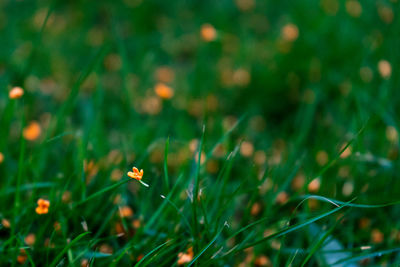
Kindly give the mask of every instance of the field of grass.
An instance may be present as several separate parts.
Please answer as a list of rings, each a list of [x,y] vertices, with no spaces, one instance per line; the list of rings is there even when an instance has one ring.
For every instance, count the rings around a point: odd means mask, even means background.
[[[0,5],[0,266],[396,266],[400,265],[400,244],[399,107],[400,22],[398,0],[323,0],[317,1],[217,0],[123,0],[119,1],[1,0]],[[134,166],[144,174],[127,175]]]

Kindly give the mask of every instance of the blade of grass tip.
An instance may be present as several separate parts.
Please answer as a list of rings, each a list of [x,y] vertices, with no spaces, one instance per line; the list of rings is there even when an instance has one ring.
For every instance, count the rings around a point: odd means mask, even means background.
[[[293,266],[293,262],[299,252],[299,249],[297,249],[294,253],[293,257],[291,258],[285,266],[289,267],[292,266]]]
[[[49,266],[52,267],[56,266],[66,252],[81,239],[91,233],[89,232],[85,232],[79,235],[73,240],[67,244],[64,248],[54,259]]]
[[[193,191],[192,210],[193,232],[194,230],[193,236],[197,241],[198,239],[198,228],[197,207],[197,203],[199,190],[200,178],[201,157],[204,138],[205,132],[205,125],[203,125],[202,134],[198,149],[198,161],[196,165],[196,169],[194,185]],[[194,243],[197,244],[197,242]]]
[[[168,166],[167,162],[168,158],[169,142],[169,137],[168,137],[165,144],[164,161],[164,192],[167,193],[169,191],[170,187],[169,183],[168,170]]]
[[[259,244],[274,238],[276,238],[295,231],[304,227],[312,223],[322,219],[334,213],[335,213],[343,208],[348,206],[347,203],[343,205],[324,213],[310,219],[302,223],[294,225],[294,226],[287,227],[277,232],[266,237],[260,239],[249,244],[243,246],[229,253],[234,253],[236,252]],[[226,254],[225,253],[224,257],[228,255]]]
[[[67,252],[68,262],[73,262],[74,261],[72,252],[71,247],[70,250],[69,248]]]
[[[107,187],[95,193],[94,193],[86,198],[79,202],[74,205],[74,208],[87,202],[92,199],[97,197],[118,187],[123,184],[128,182],[132,180],[133,179],[125,179],[127,180],[123,180],[117,183]]]
[[[390,254],[395,252],[400,251],[400,248],[396,248],[392,249],[379,251],[377,251],[370,253],[360,255],[351,257],[334,262],[332,265],[333,266],[340,264],[344,266],[349,263],[352,262],[358,261],[369,258],[375,257],[379,257],[383,255]]]
[[[136,267],[145,266],[144,263],[146,260],[148,258],[154,253],[161,248],[174,240],[171,240],[173,239],[169,240],[158,246],[145,255],[139,262],[135,265]]]
[[[226,221],[223,226],[211,241],[199,252],[196,256],[188,265],[188,267],[192,266],[206,250],[215,242],[222,232],[225,227],[228,227],[228,225]]]
[[[214,194],[217,201],[214,202],[213,210],[217,213],[214,217],[216,218],[214,221],[214,228],[217,229],[217,225],[220,223],[220,219],[224,212],[226,211],[225,206],[220,203],[224,203],[225,199],[225,198],[222,193],[226,192],[226,188],[228,183],[228,179],[232,170],[234,161],[235,159],[240,146],[240,144],[238,144],[234,149],[228,156],[227,161],[226,160],[227,165],[225,169],[221,170],[221,181],[219,177],[216,179],[219,181],[219,185],[214,187],[219,190]],[[230,199],[228,199],[227,202],[230,202]]]

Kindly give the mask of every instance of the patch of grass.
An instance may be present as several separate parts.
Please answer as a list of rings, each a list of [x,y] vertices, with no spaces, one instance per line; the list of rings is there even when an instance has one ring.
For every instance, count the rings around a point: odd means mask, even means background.
[[[320,1],[196,1],[126,0],[122,1],[2,1],[0,7],[0,266],[179,266],[322,266],[399,265],[400,222],[397,217],[400,205],[398,172],[399,156],[399,76],[399,4],[395,1],[324,0]],[[49,213],[35,213],[39,198],[50,200]],[[145,170],[141,182],[126,176],[133,167]],[[17,85],[25,91],[22,97],[14,99],[8,93]]]

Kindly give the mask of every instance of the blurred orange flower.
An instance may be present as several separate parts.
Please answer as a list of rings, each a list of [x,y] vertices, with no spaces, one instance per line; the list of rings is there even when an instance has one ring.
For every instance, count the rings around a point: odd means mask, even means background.
[[[24,93],[24,90],[20,87],[13,87],[11,91],[9,93],[9,98],[12,99],[17,99],[22,97]]]
[[[392,71],[391,64],[386,60],[380,60],[378,63],[378,69],[380,74],[382,78],[386,79],[390,78]]]
[[[216,30],[212,25],[207,23],[208,24],[203,24],[201,28],[201,36],[204,41],[210,42],[215,40],[217,36],[217,32]]]
[[[35,210],[37,214],[47,214],[49,209],[50,203],[48,200],[45,200],[41,198],[37,201],[38,206]]]
[[[179,265],[183,265],[192,261],[193,257],[193,250],[191,246],[187,251],[186,253],[180,252],[178,255],[178,259],[177,264]]]
[[[41,134],[41,127],[39,123],[35,121],[32,121],[28,126],[23,129],[23,136],[26,140],[33,141],[39,138]]]
[[[165,99],[169,99],[173,97],[174,93],[173,89],[170,87],[162,83],[158,83],[155,87],[155,93],[161,98]]]
[[[286,24],[282,29],[282,34],[284,39],[291,42],[296,40],[297,39],[299,35],[299,31],[297,26],[295,24],[289,23],[290,24]]]
[[[25,249],[20,249],[20,253],[17,258],[18,263],[23,264],[24,264],[27,259],[27,255]]]
[[[133,216],[133,212],[131,208],[128,206],[121,206],[119,212],[120,210],[120,217],[129,217]]]

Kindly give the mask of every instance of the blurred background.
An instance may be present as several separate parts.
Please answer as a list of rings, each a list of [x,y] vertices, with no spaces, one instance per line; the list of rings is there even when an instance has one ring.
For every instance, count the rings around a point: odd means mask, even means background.
[[[267,173],[268,178],[259,192],[254,192],[247,208],[258,202],[252,213],[258,219],[271,204],[265,204],[264,193],[272,189],[271,203],[283,204],[299,195],[313,193],[347,201],[357,196],[358,202],[376,204],[397,200],[400,183],[398,179],[399,76],[400,50],[398,0],[322,0],[318,1],[204,0],[179,0],[67,1],[1,0],[0,5],[0,148],[1,156],[0,175],[7,178],[14,177],[18,169],[20,131],[27,141],[27,166],[24,170],[27,182],[45,182],[68,179],[80,171],[78,167],[84,160],[84,178],[88,193],[95,192],[105,180],[119,181],[133,162],[141,163],[150,177],[161,177],[166,137],[170,137],[168,166],[172,176],[190,168],[204,125],[206,130],[203,157],[207,176],[216,177],[227,154],[239,145],[240,158],[233,168],[233,185],[250,176],[257,182]],[[377,244],[398,244],[400,239],[398,231],[399,221],[394,208],[378,215],[369,210],[357,211],[350,216],[347,230],[339,231],[337,236],[345,244],[365,241]],[[52,192],[52,197],[64,195],[66,204],[81,195],[80,186],[72,183],[65,188]],[[15,85],[25,89],[22,103],[10,104],[9,92]],[[133,210],[142,211],[145,218],[162,200],[153,203],[130,205]],[[233,127],[233,134],[215,149],[213,145]],[[7,194],[1,207],[4,211],[13,198]],[[120,200],[127,205],[132,198],[126,191]],[[42,145],[52,138],[62,138],[61,142]],[[321,171],[333,161],[336,163],[320,177]],[[129,184],[130,192],[138,192],[138,186]],[[13,183],[1,179],[2,187],[9,186]],[[285,207],[283,213],[290,214],[293,208]],[[313,202],[309,207],[316,210],[319,203]],[[26,199],[33,198],[36,193],[28,192]],[[356,232],[357,227],[368,230]],[[100,224],[97,217],[92,224]]]

